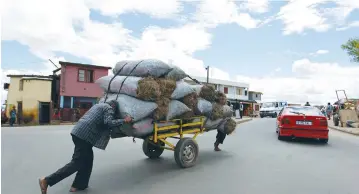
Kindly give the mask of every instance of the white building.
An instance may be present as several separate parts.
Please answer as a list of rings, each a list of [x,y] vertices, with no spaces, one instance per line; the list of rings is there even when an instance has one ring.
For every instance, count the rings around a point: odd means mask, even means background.
[[[238,82],[209,78],[209,84],[214,86],[216,90],[220,91],[227,95],[228,100],[231,101],[237,100],[242,101],[249,101],[249,91],[248,93],[249,84],[247,83]],[[208,78],[204,77],[190,76],[194,79],[195,79],[201,83],[206,83]],[[186,82],[193,84],[195,84],[196,83],[189,78],[186,78]]]

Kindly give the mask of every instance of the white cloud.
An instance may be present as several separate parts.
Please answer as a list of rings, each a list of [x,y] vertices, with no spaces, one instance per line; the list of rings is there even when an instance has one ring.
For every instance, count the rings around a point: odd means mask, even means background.
[[[344,67],[334,63],[319,63],[313,62],[308,59],[301,59],[292,63],[292,70],[293,76],[284,77],[274,76],[251,78],[249,77],[237,76],[237,81],[246,81],[250,83],[251,90],[257,90],[264,93],[263,100],[287,100],[293,103],[303,103],[307,101],[311,102],[313,104],[321,104],[336,101],[336,97],[335,90],[339,90],[343,89],[346,90],[348,97],[357,98],[359,97],[359,67]]]
[[[87,5],[92,9],[101,11],[100,12],[104,15],[112,16],[116,17],[126,13],[140,13],[147,14],[154,17],[161,18],[172,18],[174,17],[183,10],[182,4],[180,0],[128,0],[130,1],[122,0],[121,1],[115,0],[86,0]]]
[[[343,31],[351,28],[358,27],[359,27],[359,21],[354,21],[352,22],[351,22],[345,26],[339,27],[335,29],[338,31]]]
[[[327,50],[319,50],[313,53],[310,53],[311,56],[315,56],[322,55],[329,53],[329,51]]]
[[[216,27],[217,25],[224,24],[236,23],[244,28],[249,29],[255,28],[259,26],[260,20],[255,19],[251,17],[248,13],[244,13],[240,12],[240,8],[234,1],[228,0],[208,0],[206,1],[200,1],[197,9],[198,9],[195,15],[195,20],[201,23],[207,27]],[[254,4],[250,4],[253,6]]]
[[[268,11],[269,9],[269,4],[268,0],[248,0],[244,2],[243,7],[251,12],[258,13],[264,13]]]
[[[305,30],[309,29],[314,30],[317,32],[322,32],[326,31],[334,26],[340,25],[344,23],[351,12],[359,8],[359,4],[357,0],[295,0],[291,0],[285,6],[281,7],[280,11],[277,16],[277,19],[281,19],[285,26],[283,30],[283,34],[287,35],[295,33],[302,34]],[[320,8],[320,4],[321,5],[332,2],[336,3],[336,7],[328,8]]]

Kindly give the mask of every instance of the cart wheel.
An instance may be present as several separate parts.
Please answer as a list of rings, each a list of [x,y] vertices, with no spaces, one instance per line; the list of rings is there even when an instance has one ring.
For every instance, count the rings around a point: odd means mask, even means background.
[[[191,138],[182,138],[184,139],[180,139],[178,143],[177,143],[174,151],[174,155],[176,162],[179,166],[183,168],[187,168],[191,167],[195,165],[197,160],[199,151],[198,146],[198,144]]]
[[[157,143],[158,146],[154,145],[155,143],[147,138],[143,140],[143,146],[142,146],[144,154],[151,159],[159,158],[163,152],[164,150],[164,148],[160,148],[159,146],[165,146],[166,145],[162,142],[161,141]]]

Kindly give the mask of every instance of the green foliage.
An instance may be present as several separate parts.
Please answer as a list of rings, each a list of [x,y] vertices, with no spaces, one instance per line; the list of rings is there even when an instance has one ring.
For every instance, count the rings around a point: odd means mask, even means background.
[[[341,48],[347,52],[353,62],[358,62],[359,64],[359,38],[355,38],[353,39],[349,39],[345,44],[341,45]]]

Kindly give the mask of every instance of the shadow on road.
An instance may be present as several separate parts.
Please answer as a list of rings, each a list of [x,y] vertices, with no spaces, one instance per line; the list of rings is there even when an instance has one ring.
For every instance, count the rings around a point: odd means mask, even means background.
[[[290,144],[298,144],[312,146],[321,147],[326,146],[330,146],[327,144],[323,143],[316,139],[300,138],[293,138],[295,139],[290,139],[282,141]]]
[[[232,156],[230,153],[224,151],[220,152],[216,152],[207,150],[202,150],[204,151],[200,151],[198,160],[196,166],[189,168],[184,169],[179,167],[176,163],[173,157],[162,157],[158,159],[147,159],[137,160],[130,164],[121,165],[120,161],[117,168],[108,169],[99,173],[96,173],[93,180],[91,181],[94,189],[91,191],[89,190],[85,193],[94,193],[99,192],[102,190],[108,191],[125,192],[130,190],[137,186],[142,185],[149,185],[164,182],[176,176],[179,176],[184,173],[195,173],[204,166],[213,165],[224,160]]]

